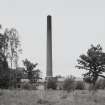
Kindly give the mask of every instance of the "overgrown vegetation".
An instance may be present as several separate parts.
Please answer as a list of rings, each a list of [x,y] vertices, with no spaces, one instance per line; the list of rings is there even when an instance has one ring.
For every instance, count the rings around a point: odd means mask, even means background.
[[[8,46],[8,39],[6,34],[4,33],[2,33],[4,34],[0,33],[0,88],[8,88],[9,86],[9,73],[10,73],[8,68],[7,55],[6,50],[7,52]]]
[[[102,49],[102,47],[98,44],[97,46],[91,45],[91,46],[90,50],[89,48],[86,55],[84,54],[80,55],[80,59],[76,60],[78,61],[78,65],[76,67],[79,69],[83,69],[87,71],[85,72],[87,73],[83,74],[84,78],[84,82],[85,81],[94,85],[92,86],[95,87],[96,83],[96,82],[98,79],[98,77],[102,77],[105,78],[105,76],[103,74],[105,71],[105,54]]]
[[[47,80],[47,84],[45,85],[47,85],[47,89],[55,89],[53,90],[57,89],[57,80],[54,78]]]
[[[101,79],[97,80],[95,85],[95,89],[105,89],[105,79]]]
[[[83,81],[77,81],[76,80],[75,89],[80,90],[84,90],[85,89],[85,85]]]
[[[73,76],[69,76],[64,80],[63,89],[66,90],[68,92],[69,92],[75,89],[75,77]]]
[[[73,92],[69,93],[65,92],[65,93],[64,95],[63,91],[52,91],[54,90],[48,91],[43,91],[44,96],[42,97],[40,96],[40,92],[42,91],[37,91],[29,90],[31,91],[25,90],[1,90],[0,95],[0,105],[13,105],[11,104],[18,105],[104,105],[105,101],[105,91],[103,90],[98,91],[93,97],[89,92],[84,90],[85,91],[81,91],[81,90],[75,92],[75,95]],[[85,92],[85,94],[82,93]]]
[[[24,66],[25,66],[25,70],[24,70],[27,75],[27,77],[30,81],[31,85],[33,83],[37,83],[40,78],[41,80],[41,73],[39,69],[36,69],[36,66],[39,64],[35,63],[35,64],[30,61],[27,59],[26,58],[23,62]]]

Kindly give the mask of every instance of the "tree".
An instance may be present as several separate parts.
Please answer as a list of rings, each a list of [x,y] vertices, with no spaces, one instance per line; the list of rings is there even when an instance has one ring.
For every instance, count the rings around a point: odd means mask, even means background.
[[[9,47],[7,52],[8,56],[9,60],[10,58],[11,66],[11,70],[13,66],[13,62],[14,64],[17,69],[18,63],[18,59],[19,55],[18,57],[19,53],[21,53],[22,49],[20,47],[21,45],[20,44],[19,35],[17,30],[13,28],[9,29],[11,30],[7,29],[6,28],[5,33],[8,38],[8,45]]]
[[[90,50],[89,48],[86,55],[84,54],[80,55],[80,59],[77,59],[78,65],[76,67],[79,69],[83,69],[87,71],[85,72],[87,73],[83,74],[84,78],[84,80],[88,82],[93,84],[94,87],[96,82],[98,78],[98,77],[102,77],[105,78],[105,76],[103,74],[105,71],[105,54],[102,50],[102,47],[98,44],[97,46],[91,45],[91,46]]]
[[[14,28],[10,28],[12,29],[5,29],[4,34],[4,40],[5,38],[4,43],[4,53],[8,61],[10,61],[10,65],[11,69],[9,69],[10,71],[9,75],[10,81],[9,82],[10,86],[13,86],[15,82],[14,83],[15,79],[15,73],[13,73],[12,69],[13,71],[13,65],[14,63],[14,67],[17,68],[18,64],[19,53],[22,51],[20,47],[21,46],[20,43],[18,31]]]
[[[24,62],[23,63],[25,67],[25,71],[27,74],[28,78],[30,81],[30,83],[37,83],[40,78],[41,80],[41,73],[39,69],[35,69],[38,64],[39,63],[35,63],[35,64],[31,62],[27,59],[26,59],[22,61]]]
[[[0,49],[3,55],[4,54],[6,58],[7,60],[8,54],[9,45],[8,47],[9,38],[7,34],[7,33],[6,29],[4,33],[0,33]]]
[[[0,33],[0,88],[8,88],[9,86],[9,72],[7,59],[6,52],[8,48],[8,44],[6,43],[8,43],[8,39],[5,33],[1,34],[3,33]]]
[[[12,63],[14,62],[16,66],[17,64],[18,56],[18,52],[19,52],[21,51],[19,45],[20,47],[20,43],[18,33],[16,29],[12,28],[13,29],[8,30],[10,29],[5,29],[4,33],[0,33],[0,85],[1,87],[5,87],[9,86],[10,83],[11,85],[11,74],[14,78],[13,72],[12,74],[8,66],[8,58],[10,58],[11,62],[11,70],[12,68]],[[1,24],[0,27],[1,29]]]
[[[3,55],[5,54],[0,53],[0,88],[8,88],[9,86],[9,74],[8,63],[5,56]]]

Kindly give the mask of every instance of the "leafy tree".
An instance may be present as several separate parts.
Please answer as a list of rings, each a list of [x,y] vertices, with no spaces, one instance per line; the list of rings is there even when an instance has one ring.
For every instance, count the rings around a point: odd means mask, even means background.
[[[6,58],[1,52],[0,55],[0,88],[8,88],[9,86],[9,73],[8,64],[6,60]]]
[[[41,79],[41,73],[39,69],[35,69],[38,64],[37,63],[35,64],[31,62],[27,59],[26,58],[23,62],[23,63],[25,67],[25,71],[27,74],[28,78],[30,81],[30,83],[38,83],[38,80]]]
[[[97,46],[91,45],[91,46],[90,50],[89,48],[86,55],[84,54],[80,55],[80,59],[77,60],[78,64],[76,67],[79,69],[83,69],[87,71],[85,72],[87,73],[83,74],[84,78],[84,80],[88,82],[93,84],[94,87],[96,82],[98,78],[98,77],[102,77],[105,78],[105,76],[103,74],[105,71],[105,54],[102,50],[102,47],[98,44]]]
[[[12,63],[14,62],[16,66],[17,64],[18,56],[18,52],[20,52],[20,43],[18,33],[16,29],[12,28],[13,29],[8,30],[10,29],[5,29],[4,33],[0,33],[0,86],[7,87],[10,83],[11,85],[11,75],[15,74],[13,72],[12,74],[8,66],[8,58],[10,58],[11,62],[11,70],[12,68]],[[1,25],[0,27],[1,29]]]
[[[5,49],[3,50],[5,55],[7,59],[7,61],[10,61],[10,65],[11,69],[9,69],[10,71],[9,75],[10,81],[9,82],[10,86],[15,85],[15,73],[12,72],[14,72],[13,69],[13,65],[14,63],[14,67],[17,68],[18,64],[19,53],[21,52],[20,44],[18,31],[16,29],[13,28],[9,29],[5,29],[4,34],[4,40],[5,38],[3,46],[4,45],[3,47]]]
[[[8,38],[8,47],[9,47],[7,52],[8,56],[9,60],[10,58],[11,66],[11,70],[13,66],[13,62],[14,64],[17,69],[18,63],[18,59],[19,55],[18,57],[19,53],[21,53],[22,49],[20,47],[21,45],[20,44],[19,35],[17,30],[13,28],[9,29],[11,30],[7,29],[6,28],[5,33]]]
[[[8,43],[7,37],[5,33],[1,34],[3,33],[0,33],[0,88],[8,88],[9,86],[9,72],[7,59],[6,54],[7,48],[8,50],[8,46],[7,41]]]

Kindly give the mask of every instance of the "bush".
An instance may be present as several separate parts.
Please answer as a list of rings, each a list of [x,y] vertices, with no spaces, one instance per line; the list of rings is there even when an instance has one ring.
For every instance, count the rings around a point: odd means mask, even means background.
[[[99,89],[105,89],[105,79],[100,79],[96,81],[95,86],[91,83],[90,83],[89,87],[89,91],[97,91]]]
[[[105,89],[105,79],[102,79],[101,85],[101,89]]]
[[[101,83],[102,81],[99,82],[99,80],[94,84],[96,85],[91,84],[93,83],[89,84],[89,89],[87,90],[92,91],[93,91],[93,93],[97,91],[99,89],[101,89],[102,85]]]
[[[0,95],[1,97],[4,93],[3,90],[0,90]]]
[[[40,104],[48,104],[51,105],[49,104],[50,102],[49,101],[42,99],[38,99],[37,103]]]
[[[95,89],[105,89],[105,79],[101,79],[97,80],[97,81],[95,85]]]
[[[64,80],[63,89],[67,91],[67,92],[71,92],[70,91],[75,89],[75,78],[76,77],[70,76],[68,77]]]
[[[75,89],[82,90],[83,90],[85,89],[85,85],[83,81],[78,81],[77,80]]]
[[[65,95],[61,96],[61,99],[66,99],[68,97],[67,94],[63,94]]]
[[[57,80],[53,79],[49,79],[47,82],[47,89],[54,89],[54,91],[57,87]]]
[[[23,83],[22,85],[22,89],[31,90],[32,89],[32,85],[29,83]]]
[[[6,60],[2,61],[1,62],[1,57],[0,60],[0,88],[5,89],[7,89],[9,86],[9,73],[10,73],[8,68],[8,64]]]
[[[0,88],[3,89],[7,89],[9,86],[9,78],[6,76],[2,76],[4,77],[0,78]]]

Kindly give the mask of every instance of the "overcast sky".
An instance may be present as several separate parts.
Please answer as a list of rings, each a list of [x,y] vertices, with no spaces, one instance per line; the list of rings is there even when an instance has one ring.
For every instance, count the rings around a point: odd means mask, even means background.
[[[3,29],[7,28],[11,28],[13,27],[17,29],[20,35],[21,44],[22,44],[23,53],[21,54],[19,63],[21,67],[21,60],[27,58],[33,62],[37,62],[39,63],[38,68],[42,71],[44,76],[45,76],[46,70],[46,36],[47,29],[46,25],[47,17],[48,14],[52,15],[52,25],[53,53],[53,70],[54,76],[60,74],[64,76],[68,75],[81,76],[82,70],[78,70],[74,67],[77,63],[77,61],[76,61],[80,54],[85,53],[90,46],[92,44],[96,45],[96,44],[100,43],[104,50],[105,48],[105,0],[0,0],[0,24],[2,24]]]

